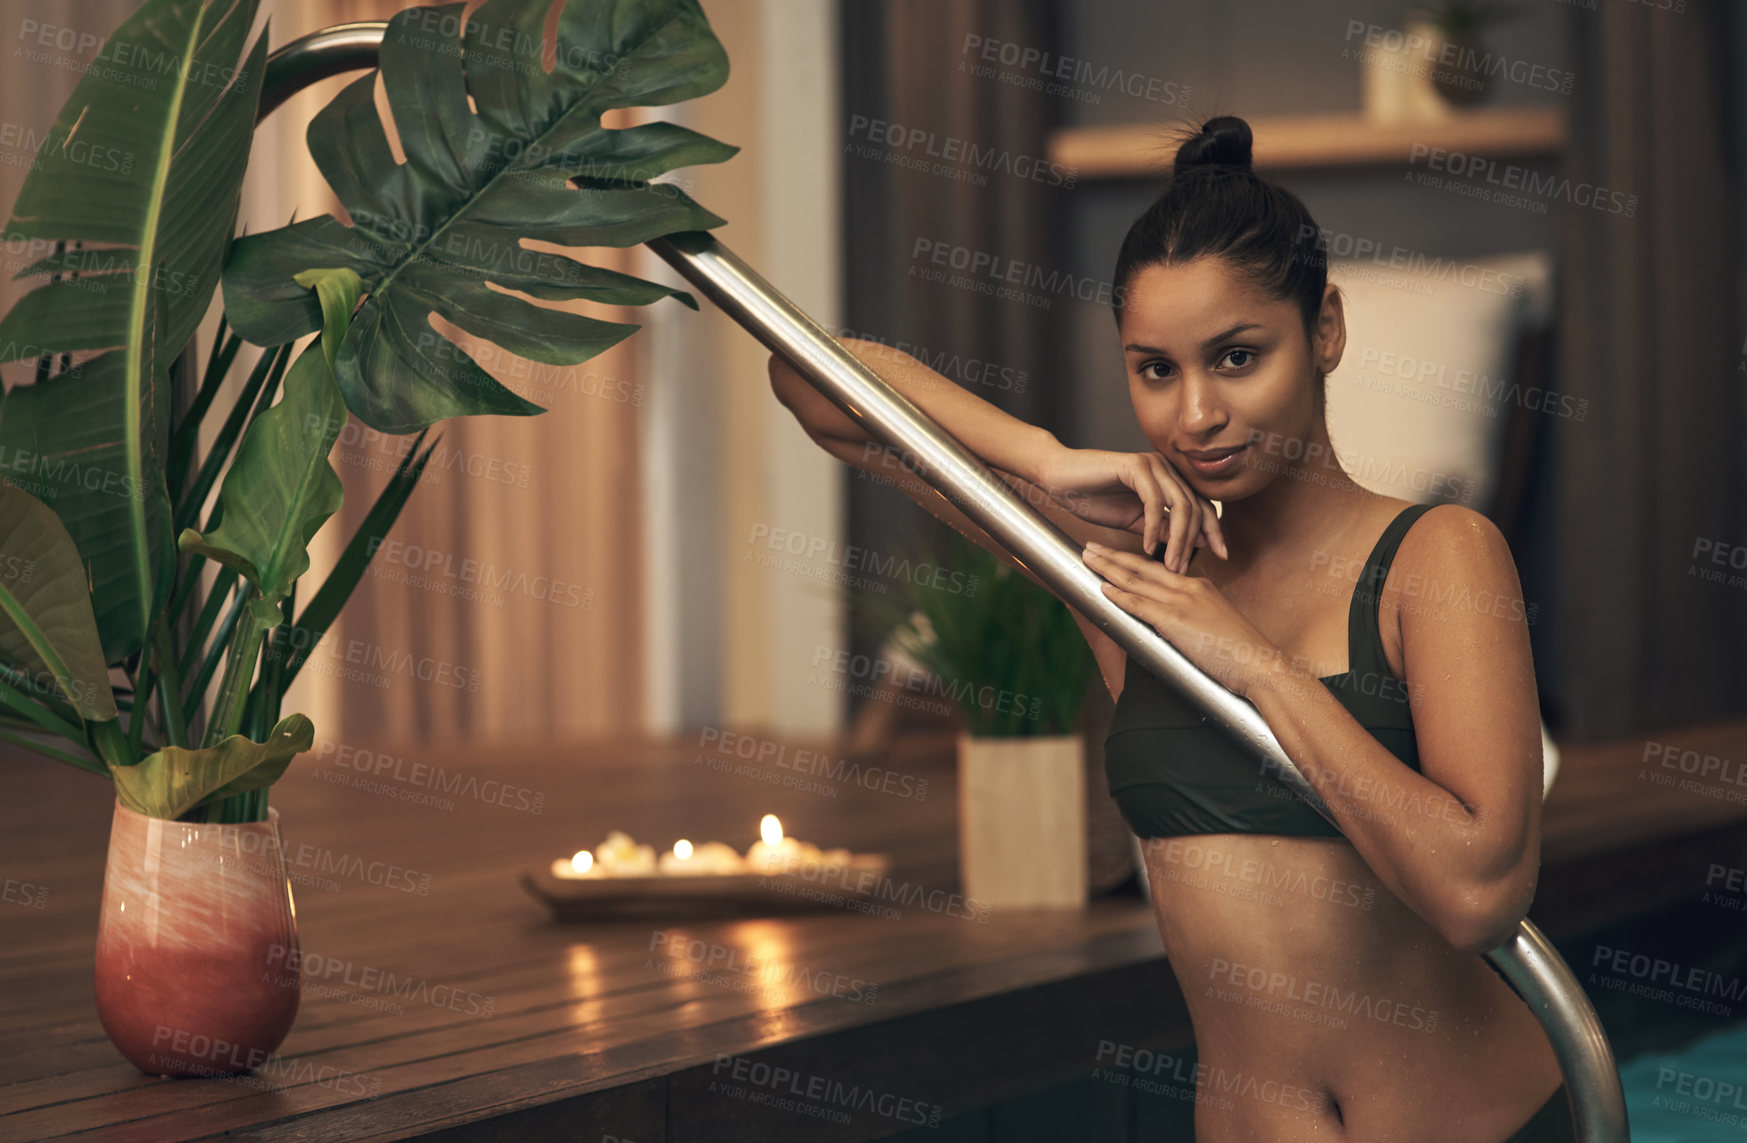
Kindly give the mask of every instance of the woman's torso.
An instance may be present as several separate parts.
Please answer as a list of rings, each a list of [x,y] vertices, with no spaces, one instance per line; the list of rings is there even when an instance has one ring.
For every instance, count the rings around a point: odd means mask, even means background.
[[[1191,1013],[1198,1050],[1197,1143],[1307,1139],[1408,1139],[1460,1143],[1499,1143],[1535,1111],[1560,1081],[1557,1065],[1536,1019],[1483,958],[1456,950],[1387,889],[1348,842],[1339,838],[1208,831],[1142,841],[1161,937]],[[1325,676],[1344,676],[1364,650],[1349,644],[1349,600],[1365,555],[1408,502],[1380,497],[1322,567],[1354,569],[1327,579],[1346,588],[1332,592],[1319,573],[1216,583],[1234,606],[1276,645]],[[1378,668],[1405,679],[1391,573],[1377,608]],[[1189,574],[1208,575],[1199,558]]]

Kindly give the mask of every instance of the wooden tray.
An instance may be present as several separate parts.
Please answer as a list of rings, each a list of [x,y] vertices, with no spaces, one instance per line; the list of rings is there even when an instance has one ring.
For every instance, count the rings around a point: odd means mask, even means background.
[[[858,891],[857,885],[875,884],[889,872],[889,858],[882,854],[860,854],[845,866],[833,866],[811,878],[794,872],[703,875],[657,875],[637,877],[559,878],[547,868],[523,871],[520,883],[531,896],[548,906],[558,921],[601,920],[633,918],[712,917],[780,914],[856,907],[855,903],[875,900],[871,894]]]

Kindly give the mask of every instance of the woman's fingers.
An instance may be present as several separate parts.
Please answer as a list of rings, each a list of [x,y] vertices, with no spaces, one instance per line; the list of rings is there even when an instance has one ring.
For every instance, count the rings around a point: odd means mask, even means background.
[[[1146,464],[1136,465],[1131,481],[1133,489],[1142,501],[1143,513],[1143,530],[1142,539],[1143,551],[1151,554],[1164,524],[1165,494],[1156,476]]]
[[[1200,512],[1199,498],[1186,485],[1179,474],[1164,461],[1161,455],[1155,452],[1147,458],[1170,503],[1170,542],[1166,550],[1165,565],[1175,572],[1186,572],[1192,550],[1191,540],[1200,530]]]
[[[1083,553],[1083,561],[1112,585],[1133,595],[1156,602],[1165,602],[1170,598],[1172,587],[1169,580],[1170,572],[1154,561],[1133,554],[1093,543],[1087,545]]]
[[[1214,546],[1216,552],[1222,560],[1227,560],[1231,557],[1220,526],[1218,513],[1209,504],[1202,517],[1202,526],[1209,543]]]

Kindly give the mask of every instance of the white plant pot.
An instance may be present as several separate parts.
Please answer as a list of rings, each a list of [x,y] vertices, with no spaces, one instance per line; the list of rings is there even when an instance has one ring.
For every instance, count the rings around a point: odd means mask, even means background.
[[[1087,901],[1086,809],[1083,742],[1079,735],[980,738],[961,733],[958,739],[960,867],[964,896],[995,911],[1006,909],[1084,909]]]

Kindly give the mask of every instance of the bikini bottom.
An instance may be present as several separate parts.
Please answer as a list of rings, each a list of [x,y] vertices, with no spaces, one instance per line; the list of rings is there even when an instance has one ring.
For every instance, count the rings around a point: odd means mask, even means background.
[[[1502,1143],[1576,1143],[1566,1085],[1562,1082],[1542,1106],[1525,1123]]]

